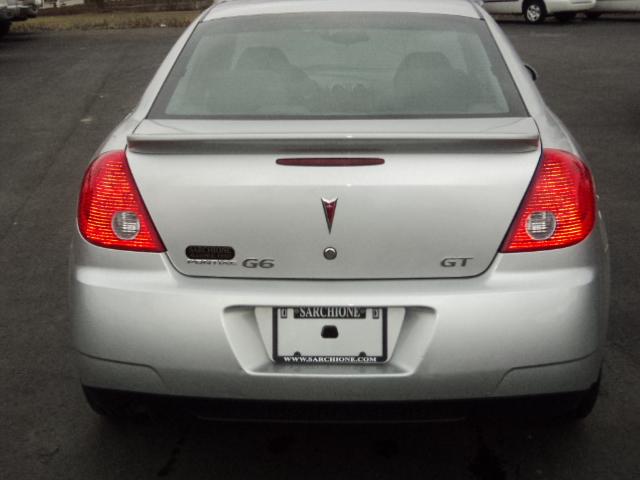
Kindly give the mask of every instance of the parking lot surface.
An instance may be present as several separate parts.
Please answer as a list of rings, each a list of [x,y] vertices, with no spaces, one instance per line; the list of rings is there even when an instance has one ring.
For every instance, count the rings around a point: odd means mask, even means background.
[[[93,414],[84,403],[72,362],[66,295],[67,256],[78,189],[86,164],[107,133],[134,105],[153,72],[180,32],[172,29],[10,35],[0,43],[0,451],[0,477],[8,479],[81,479],[204,478],[237,479],[260,478],[353,479],[357,478],[484,479],[640,479],[640,218],[640,20],[606,19],[601,21],[531,27],[516,20],[502,24],[525,60],[540,72],[539,86],[550,105],[575,134],[595,172],[611,241],[613,278],[611,321],[602,395],[593,415],[580,425],[498,420],[419,425],[349,426],[234,424],[156,421],[120,426],[109,425]]]

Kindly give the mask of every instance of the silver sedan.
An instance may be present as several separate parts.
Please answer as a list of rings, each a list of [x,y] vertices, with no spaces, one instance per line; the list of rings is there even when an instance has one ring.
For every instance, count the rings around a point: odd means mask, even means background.
[[[159,400],[182,401],[200,415],[290,419],[320,413],[342,420],[466,415],[479,407],[524,399],[527,408],[550,398],[571,418],[587,416],[597,397],[608,313],[608,247],[592,176],[577,143],[540,97],[532,76],[498,26],[476,2],[464,0],[229,0],[217,2],[194,22],[169,53],[135,110],[108,137],[87,170],[81,189],[71,263],[71,298],[74,341],[82,384],[91,407],[103,415],[122,416]]]

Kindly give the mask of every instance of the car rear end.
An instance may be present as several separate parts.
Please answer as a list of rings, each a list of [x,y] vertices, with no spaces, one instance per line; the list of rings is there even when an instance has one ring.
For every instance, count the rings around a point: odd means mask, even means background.
[[[547,111],[516,56],[491,19],[467,2],[310,2],[232,3],[216,7],[186,33],[160,70],[138,108],[107,140],[83,181],[71,266],[71,299],[74,335],[82,383],[94,391],[134,392],[172,397],[237,401],[385,403],[502,398],[588,391],[598,379],[607,315],[607,253],[591,175],[561,124]]]
[[[591,18],[597,18],[597,15],[607,13],[636,13],[640,12],[640,1],[636,0],[597,0],[596,4],[591,13],[594,14]]]

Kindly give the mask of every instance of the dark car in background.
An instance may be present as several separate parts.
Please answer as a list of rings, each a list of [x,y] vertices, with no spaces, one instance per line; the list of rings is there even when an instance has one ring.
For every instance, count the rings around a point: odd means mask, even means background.
[[[11,27],[11,23],[15,21],[23,21],[37,17],[39,10],[43,5],[43,0],[0,0],[0,37],[6,35],[9,31]]]

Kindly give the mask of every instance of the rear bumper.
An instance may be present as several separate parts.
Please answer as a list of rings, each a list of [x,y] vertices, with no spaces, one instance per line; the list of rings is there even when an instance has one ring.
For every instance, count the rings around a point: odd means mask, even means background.
[[[36,18],[38,15],[38,10],[36,7],[28,6],[23,6],[25,7],[20,7],[16,15],[15,20],[22,21],[32,18]]]
[[[601,353],[597,352],[583,359],[555,365],[519,368],[506,373],[496,386],[492,381],[480,389],[467,389],[469,397],[454,393],[453,385],[439,387],[429,384],[429,380],[415,376],[400,380],[396,378],[359,379],[317,378],[305,381],[299,378],[288,380],[291,388],[283,388],[281,381],[254,381],[240,374],[230,381],[221,380],[218,385],[207,387],[198,383],[185,388],[169,388],[157,371],[148,366],[136,365],[94,358],[78,353],[77,362],[83,384],[114,391],[151,394],[150,400],[178,403],[184,399],[187,407],[204,411],[198,415],[215,417],[216,413],[205,413],[205,408],[218,413],[219,418],[242,418],[244,407],[250,412],[256,400],[287,410],[287,402],[303,402],[297,407],[306,412],[305,402],[321,402],[313,407],[326,411],[326,415],[332,415],[331,411],[341,402],[357,403],[378,402],[389,404],[407,402],[415,405],[422,413],[417,416],[427,418],[428,412],[436,418],[456,418],[468,416],[468,412],[495,405],[482,403],[486,399],[505,400],[511,398],[520,400],[515,405],[526,403],[524,399],[542,396],[567,394],[567,398],[574,399],[576,392],[585,392],[597,380],[602,361]],[[408,393],[407,383],[416,383],[420,393],[412,395]],[[250,402],[234,411],[234,406],[225,401],[234,403],[243,401]],[[238,388],[242,382],[252,382],[251,388]],[[196,399],[212,400],[210,404],[197,404]],[[409,412],[407,419],[416,417],[417,412]],[[189,382],[190,375],[186,374],[182,381]],[[279,419],[271,411],[269,419]],[[369,411],[375,410],[376,404],[369,406]],[[232,392],[243,395],[235,399]],[[255,417],[258,413],[251,413],[248,417]],[[230,388],[231,382],[235,382],[234,388]],[[393,415],[396,420],[402,415]],[[426,401],[430,405],[419,405]]]
[[[351,402],[385,402],[512,397],[587,390],[595,382],[601,364],[608,309],[608,271],[604,240],[597,229],[583,244],[561,250],[526,254],[499,255],[490,269],[479,277],[464,279],[389,281],[290,281],[190,278],[177,273],[164,255],[124,252],[97,248],[76,237],[71,272],[71,299],[74,340],[82,384],[94,387],[182,397],[284,401]],[[315,366],[279,365],[271,363],[269,341],[255,313],[255,306],[296,305],[347,305],[397,307],[402,313],[396,324],[389,363],[378,366]]]

